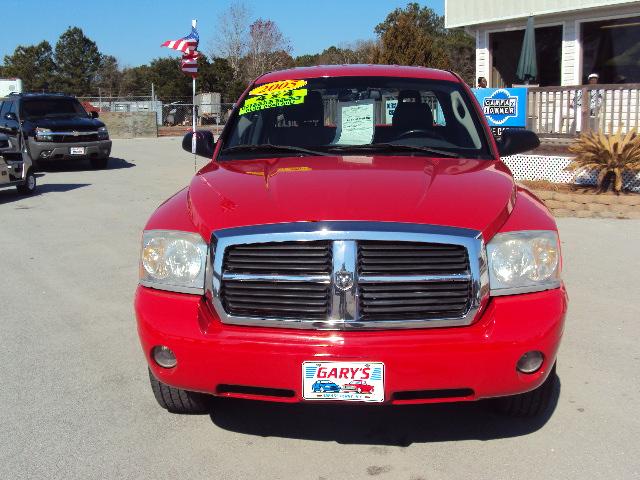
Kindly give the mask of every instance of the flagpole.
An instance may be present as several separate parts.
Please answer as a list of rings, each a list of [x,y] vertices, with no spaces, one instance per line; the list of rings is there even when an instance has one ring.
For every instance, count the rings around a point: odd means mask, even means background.
[[[195,155],[196,153],[196,106],[195,102],[196,90],[196,76],[192,74],[192,133],[193,131],[192,138],[192,153]],[[192,22],[192,26],[195,30],[197,24],[197,20],[193,18]],[[195,162],[195,156],[193,161]]]

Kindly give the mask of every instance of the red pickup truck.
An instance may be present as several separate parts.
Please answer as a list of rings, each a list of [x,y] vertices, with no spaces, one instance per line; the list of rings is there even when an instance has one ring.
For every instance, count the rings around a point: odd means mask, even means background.
[[[490,399],[506,415],[533,416],[545,411],[555,396],[555,364],[567,307],[567,295],[561,279],[561,254],[556,224],[551,214],[533,194],[517,185],[500,157],[528,151],[540,145],[534,132],[507,129],[495,140],[471,91],[455,73],[417,67],[365,65],[301,68],[264,74],[245,90],[217,142],[210,132],[200,131],[185,137],[182,146],[212,160],[184,188],[162,204],[152,215],[144,230],[135,305],[139,335],[149,367],[152,389],[160,405],[172,412],[205,412],[213,395],[280,402],[357,401],[404,404]],[[362,380],[372,387],[370,396],[346,391],[317,392],[312,386],[320,380],[342,385]]]

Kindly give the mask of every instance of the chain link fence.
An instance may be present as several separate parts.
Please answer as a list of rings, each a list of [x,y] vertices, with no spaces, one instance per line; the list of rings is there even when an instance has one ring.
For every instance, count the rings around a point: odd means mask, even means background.
[[[139,96],[137,97],[78,97],[87,111],[106,112],[124,112],[128,113],[143,112],[155,112],[158,129],[160,135],[182,134],[192,126],[192,116],[195,108],[197,128],[208,128],[218,132],[228,119],[233,107],[233,103],[203,103],[197,96],[195,106],[192,97],[179,97],[160,100],[154,99],[150,96]]]

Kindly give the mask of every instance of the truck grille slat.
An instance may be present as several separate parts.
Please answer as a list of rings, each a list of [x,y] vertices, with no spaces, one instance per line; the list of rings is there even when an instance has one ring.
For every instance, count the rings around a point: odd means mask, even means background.
[[[407,294],[411,292],[419,294],[423,294],[427,292],[436,292],[440,291],[451,292],[455,292],[462,291],[467,292],[468,288],[468,284],[465,282],[450,282],[445,283],[431,283],[427,284],[423,283],[412,284],[408,283],[390,284],[372,284],[366,286],[366,292],[371,294],[389,292],[387,295],[399,295],[392,292],[398,292]]]
[[[260,282],[238,282],[235,284],[229,281],[225,281],[225,288],[230,292],[236,291],[249,292],[253,292],[250,294],[263,295],[271,295],[275,293],[284,292],[300,295],[300,291],[307,292],[308,295],[314,295],[319,294],[325,291],[328,285],[309,283],[298,284],[292,283],[281,283],[274,285],[272,283]]]

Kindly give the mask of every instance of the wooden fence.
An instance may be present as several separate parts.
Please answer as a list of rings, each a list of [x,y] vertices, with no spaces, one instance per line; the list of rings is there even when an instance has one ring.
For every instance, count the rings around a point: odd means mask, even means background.
[[[620,129],[624,132],[634,129],[640,130],[640,84],[611,84],[558,87],[528,87],[528,110],[527,127],[542,136],[553,137],[572,137],[582,132],[599,131],[608,134],[615,133]]]

